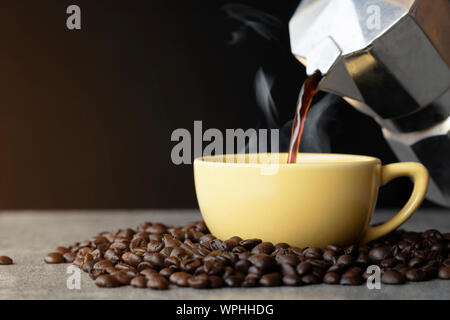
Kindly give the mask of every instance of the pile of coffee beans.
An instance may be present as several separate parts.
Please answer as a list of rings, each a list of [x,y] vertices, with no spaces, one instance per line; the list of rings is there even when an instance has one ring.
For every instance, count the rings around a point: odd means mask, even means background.
[[[401,284],[407,281],[424,281],[437,278],[450,280],[450,233],[443,234],[436,230],[429,230],[422,233],[399,230],[366,245],[351,245],[344,247],[329,245],[325,249],[312,247],[306,248],[292,247],[285,243],[274,244],[257,239],[242,239],[236,236],[224,241],[218,239],[210,233],[203,222],[195,222],[182,227],[173,227],[158,223],[147,223],[141,225],[135,230],[127,228],[113,233],[104,231],[88,240],[66,247],[58,247],[55,252],[49,253],[44,259],[46,263],[72,263],[88,273],[98,286],[109,288],[128,285],[138,288],[148,288],[161,290],[168,289],[170,284],[182,287],[190,287],[198,289],[228,287],[245,287],[298,286],[322,283],[348,285],[360,285],[372,274],[366,270],[369,265],[378,265],[381,270],[381,282],[387,284]]]
[[[13,264],[13,260],[10,257],[6,256],[0,256],[0,265],[9,265]]]

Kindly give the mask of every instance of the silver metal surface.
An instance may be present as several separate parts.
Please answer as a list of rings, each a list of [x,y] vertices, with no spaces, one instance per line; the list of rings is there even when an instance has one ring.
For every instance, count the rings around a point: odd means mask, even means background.
[[[388,142],[401,161],[419,161],[426,165],[431,175],[431,184],[428,198],[442,205],[450,207],[450,137],[447,126],[450,116],[450,2],[446,0],[305,0],[298,7],[289,24],[292,53],[306,66],[308,75],[319,69],[325,76],[319,85],[321,90],[339,95],[361,112],[371,116],[379,123]]]

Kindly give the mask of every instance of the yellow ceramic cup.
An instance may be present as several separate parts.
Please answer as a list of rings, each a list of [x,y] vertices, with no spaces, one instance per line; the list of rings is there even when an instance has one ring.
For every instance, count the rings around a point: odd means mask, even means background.
[[[379,159],[366,156],[335,154],[312,154],[300,153],[296,164],[287,164],[287,154],[276,154],[276,160],[260,154],[254,162],[248,160],[250,155],[244,155],[245,159],[238,164],[238,155],[201,157],[194,160],[194,173],[196,193],[200,209],[204,220],[211,232],[220,239],[227,239],[233,236],[239,236],[244,239],[257,238],[274,243],[285,242],[296,247],[323,247],[329,244],[343,245],[357,242],[365,243],[385,235],[398,227],[408,219],[419,206],[423,199],[428,185],[428,172],[423,165],[413,162],[394,163],[382,166]],[[410,176],[414,182],[414,188],[406,205],[393,217],[382,225],[372,227],[368,226],[377,199],[379,187],[399,176]],[[263,168],[271,168],[275,170],[264,172]]]

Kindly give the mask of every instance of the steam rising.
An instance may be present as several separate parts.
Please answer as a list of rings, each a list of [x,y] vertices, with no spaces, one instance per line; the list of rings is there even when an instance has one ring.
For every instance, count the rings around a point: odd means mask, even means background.
[[[231,38],[228,44],[235,45],[243,42],[247,35],[249,30],[252,30],[267,41],[277,40],[279,31],[282,27],[281,22],[276,18],[269,14],[242,4],[233,3],[225,5],[223,9],[229,19],[234,20],[239,23],[239,27],[231,32]]]
[[[331,94],[328,94],[319,101],[313,105],[311,107],[306,117],[305,125],[300,144],[301,152],[322,153],[331,153],[331,147],[329,129],[330,124],[335,120],[336,108],[334,108],[339,100],[339,97]],[[292,124],[293,120],[291,120],[283,125],[280,135],[280,150],[286,151],[288,150]]]
[[[255,80],[254,84],[257,103],[264,115],[267,125],[269,129],[274,128],[278,128],[279,115],[274,101],[271,94],[271,90],[274,83],[275,77],[265,73],[263,68],[261,66],[256,73]]]
[[[236,22],[237,27],[231,31],[229,45],[239,45],[244,43],[248,38],[250,33],[255,33],[264,42],[279,42],[271,46],[277,48],[275,56],[271,56],[270,59],[286,59],[286,54],[280,42],[283,25],[280,20],[269,14],[254,8],[241,4],[234,3],[225,5],[223,9],[228,19]],[[340,98],[331,94],[327,94],[318,102],[312,105],[307,115],[307,119],[302,137],[301,148],[301,152],[326,153],[331,152],[330,138],[328,133],[330,125],[334,118],[336,108],[330,107],[336,104]],[[275,74],[266,72],[264,64],[257,69],[254,80],[254,85],[256,101],[264,117],[264,122],[260,121],[255,125],[256,129],[263,127],[270,129],[280,129],[280,144],[279,149],[282,153],[288,151],[290,138],[291,134],[292,120],[282,125],[281,125],[277,106],[271,94],[276,78]],[[239,152],[248,152],[250,149],[255,150],[255,145],[258,139],[253,136],[246,145],[244,150],[239,150]],[[293,110],[292,116],[294,116],[295,105],[281,107]]]

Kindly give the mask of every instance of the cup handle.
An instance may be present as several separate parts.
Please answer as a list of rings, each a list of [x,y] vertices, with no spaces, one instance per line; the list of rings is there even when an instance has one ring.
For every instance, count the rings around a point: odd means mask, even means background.
[[[389,233],[397,228],[409,218],[419,206],[423,200],[428,186],[429,176],[427,169],[421,164],[417,162],[402,162],[382,166],[381,171],[381,185],[384,185],[394,178],[405,176],[412,178],[414,186],[411,196],[405,205],[396,215],[386,222],[378,226],[372,227],[368,226],[360,242],[364,244],[383,236]]]

